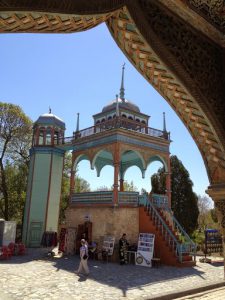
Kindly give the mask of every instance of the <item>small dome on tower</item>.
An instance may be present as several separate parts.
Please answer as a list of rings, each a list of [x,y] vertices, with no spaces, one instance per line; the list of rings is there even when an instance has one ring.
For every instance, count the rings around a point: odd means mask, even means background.
[[[34,126],[39,125],[56,126],[60,127],[60,128],[65,130],[65,124],[62,119],[61,119],[55,115],[51,113],[51,111],[48,113],[42,114],[37,120],[34,124]]]
[[[131,110],[135,112],[140,112],[140,111],[139,107],[130,101],[129,101],[126,99],[123,100],[123,99],[118,98],[119,106],[121,108],[128,109],[126,110]],[[107,112],[113,110],[115,110],[116,109],[117,101],[116,99],[114,100],[104,107],[103,106],[102,112]]]

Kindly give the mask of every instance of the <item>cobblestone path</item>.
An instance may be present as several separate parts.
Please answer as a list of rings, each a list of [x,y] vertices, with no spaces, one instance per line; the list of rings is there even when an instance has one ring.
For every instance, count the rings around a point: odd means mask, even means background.
[[[153,299],[183,291],[218,283],[224,282],[224,268],[222,263],[213,264],[199,263],[193,268],[180,268],[161,266],[158,268],[150,268],[131,265],[121,266],[115,263],[103,263],[99,261],[89,260],[90,273],[89,277],[79,277],[74,272],[79,263],[79,258],[75,256],[58,258],[47,258],[46,254],[30,249],[28,254],[22,257],[13,257],[9,260],[5,261],[0,261],[0,300],[51,300],[55,299],[66,300],[74,299],[78,300],[82,299],[89,300],[96,299],[100,300],[121,299],[134,300],[143,299]],[[195,298],[198,299],[209,299],[207,298]]]

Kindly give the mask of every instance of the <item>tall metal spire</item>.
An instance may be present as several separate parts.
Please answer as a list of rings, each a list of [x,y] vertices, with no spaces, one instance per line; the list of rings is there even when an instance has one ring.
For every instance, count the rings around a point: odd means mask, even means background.
[[[77,119],[76,132],[80,131],[79,130],[79,113],[77,113]]]
[[[163,112],[163,131],[166,132],[166,125],[165,112]]]
[[[124,76],[125,62],[122,67],[122,77],[121,81],[120,94],[120,99],[124,102],[125,101],[125,97],[123,96],[125,96],[124,81]]]

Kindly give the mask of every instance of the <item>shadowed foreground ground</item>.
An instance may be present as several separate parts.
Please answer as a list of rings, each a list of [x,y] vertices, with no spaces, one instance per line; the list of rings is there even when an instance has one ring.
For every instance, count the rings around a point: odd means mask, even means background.
[[[76,256],[57,258],[48,258],[46,249],[28,249],[28,254],[21,257],[13,257],[9,260],[5,261],[0,261],[0,299],[5,300],[14,299],[18,300],[35,299],[44,299],[48,300],[55,299],[81,299],[90,300],[95,298],[99,300],[104,299],[150,299],[163,298],[166,294],[168,299],[173,299],[177,292],[212,286],[214,284],[224,284],[224,271],[223,264],[218,262],[214,264],[200,263],[197,257],[197,266],[193,268],[179,268],[163,266],[156,268],[149,268],[132,265],[123,266],[113,263],[103,263],[99,261],[89,260],[91,275],[87,278],[77,276],[74,272],[79,263],[79,258]]]

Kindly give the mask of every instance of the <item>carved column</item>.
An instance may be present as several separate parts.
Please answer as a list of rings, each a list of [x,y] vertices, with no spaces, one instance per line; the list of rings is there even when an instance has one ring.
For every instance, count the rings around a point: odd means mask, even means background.
[[[168,205],[170,209],[171,207],[171,173],[170,160],[170,156],[167,161],[168,168],[168,172],[166,174],[166,194],[168,198]]]
[[[75,171],[73,170],[71,170],[70,185],[70,194],[71,196],[73,192],[74,194],[75,188]]]
[[[118,186],[119,168],[120,165],[119,160],[119,145],[116,143],[114,150],[114,177],[113,200],[114,206],[118,206]]]
[[[225,257],[225,184],[214,184],[210,186],[209,186],[207,191],[206,191],[208,194],[214,201],[217,215],[220,226],[220,230],[222,235],[223,245],[223,257]],[[225,274],[224,272],[224,276],[225,278]]]
[[[124,179],[121,178],[120,181],[120,192],[123,192],[124,190],[124,184],[123,186],[124,182]]]

